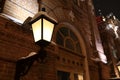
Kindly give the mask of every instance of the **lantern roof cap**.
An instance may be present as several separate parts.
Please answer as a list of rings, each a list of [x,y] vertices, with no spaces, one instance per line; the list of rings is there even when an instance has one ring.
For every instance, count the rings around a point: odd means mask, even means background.
[[[37,13],[31,20],[31,22],[35,22],[33,21],[35,20],[41,16],[43,16],[55,22],[56,24],[57,22],[58,21],[48,15],[45,11],[41,11]]]

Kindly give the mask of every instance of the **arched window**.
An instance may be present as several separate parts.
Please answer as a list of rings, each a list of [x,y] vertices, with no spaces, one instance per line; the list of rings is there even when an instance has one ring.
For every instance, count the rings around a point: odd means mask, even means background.
[[[79,41],[75,34],[72,32],[73,31],[66,27],[63,27],[59,28],[59,29],[56,34],[56,43],[61,46],[69,50],[73,51],[77,53],[81,53],[81,49]]]

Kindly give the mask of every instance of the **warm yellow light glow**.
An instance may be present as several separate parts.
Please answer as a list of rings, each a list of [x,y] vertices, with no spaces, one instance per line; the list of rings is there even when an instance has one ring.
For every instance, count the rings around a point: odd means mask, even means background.
[[[43,39],[49,42],[51,41],[52,34],[53,32],[54,24],[50,22],[45,19],[43,19],[43,28],[44,26],[43,31]]]
[[[83,75],[78,75],[78,80],[83,80]]]
[[[119,73],[120,71],[120,64],[118,67]]]
[[[35,42],[39,41],[40,39],[41,41],[41,19],[37,21],[32,24],[32,26],[34,37]]]

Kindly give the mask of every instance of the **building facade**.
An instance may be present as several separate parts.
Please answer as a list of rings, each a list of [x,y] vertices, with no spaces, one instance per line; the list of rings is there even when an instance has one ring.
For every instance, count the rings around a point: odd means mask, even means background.
[[[97,20],[98,22],[98,26],[100,33],[102,41],[103,47],[104,47],[104,51],[106,55],[108,60],[108,64],[110,71],[110,76],[113,77],[119,77],[119,75],[120,77],[118,68],[119,64],[119,52],[120,54],[119,49],[119,47],[118,47],[120,44],[119,44],[120,42],[119,35],[120,37],[119,30],[120,32],[119,27],[119,21],[113,14],[111,15],[111,14],[107,16],[109,17],[104,17],[104,18],[101,16],[100,15],[97,19],[99,20]]]
[[[1,11],[0,16],[0,80],[14,80],[17,73],[17,78],[20,80],[107,80],[111,77],[110,74],[110,69],[108,64],[107,66],[107,58],[103,48],[99,32],[96,21],[94,12],[94,8],[91,0],[24,0],[26,1],[20,0],[1,0],[0,3],[1,4],[0,8]],[[29,68],[25,65],[29,65],[30,61],[29,60],[33,59],[33,55],[39,51],[40,47],[35,44],[32,31],[31,26],[28,24],[32,17],[37,13],[39,8],[44,8],[42,7],[46,8],[46,11],[48,15],[49,15],[58,21],[58,23],[55,27],[51,44],[47,47],[45,49],[47,53],[43,64],[39,60],[39,59],[34,61]],[[21,63],[24,64],[21,66],[16,64],[20,61],[22,60],[26,60],[29,62],[25,63]],[[17,72],[17,66],[19,67],[19,71]],[[22,73],[24,74],[19,74]]]

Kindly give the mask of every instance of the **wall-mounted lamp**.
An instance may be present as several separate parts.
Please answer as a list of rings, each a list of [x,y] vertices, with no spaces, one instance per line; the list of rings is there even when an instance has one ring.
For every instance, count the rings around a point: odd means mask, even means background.
[[[47,46],[51,41],[52,36],[54,28],[54,26],[57,22],[52,18],[46,14],[45,9],[46,8],[42,8],[42,11],[41,11],[35,15],[35,18],[34,16],[30,23],[32,26],[33,33],[35,42],[37,44],[40,46]]]
[[[39,12],[31,19],[30,24],[32,27],[34,39],[35,43],[41,47],[40,51],[36,52],[38,53],[32,56],[28,57],[27,57],[23,59],[18,60],[16,64],[16,69],[15,80],[20,80],[20,77],[26,75],[32,65],[34,61],[40,59],[42,63],[43,61],[44,63],[44,60],[46,56],[46,50],[45,52],[44,47],[48,46],[51,41],[51,40],[53,33],[54,27],[57,22],[57,21],[52,18],[46,14],[48,13],[45,12],[45,8],[42,8],[42,11]]]

